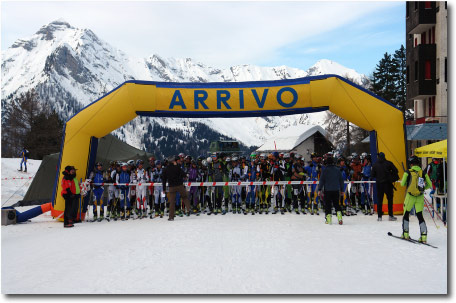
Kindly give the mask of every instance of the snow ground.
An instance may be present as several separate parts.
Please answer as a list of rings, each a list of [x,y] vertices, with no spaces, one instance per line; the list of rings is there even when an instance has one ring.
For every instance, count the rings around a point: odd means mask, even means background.
[[[21,158],[1,158],[1,203],[2,207],[10,206],[23,199],[29,187],[33,180],[27,178],[35,175],[41,164],[41,160],[35,160],[29,159],[27,162],[27,168],[28,172],[26,173],[17,171],[20,167]],[[19,177],[23,177],[27,179],[16,180],[18,179],[12,180],[13,176],[15,178]],[[4,180],[5,177],[8,180]]]
[[[209,216],[205,215],[178,218],[172,223],[163,218],[109,222],[76,224],[73,229],[64,229],[62,222],[56,222],[47,214],[34,218],[28,223],[2,227],[2,294],[97,294],[101,293],[146,294],[447,294],[447,230],[440,221],[438,230],[427,213],[428,239],[437,249],[392,238],[386,233],[401,234],[401,216],[397,222],[376,222],[376,215],[344,217],[344,225],[324,225],[322,216],[286,214]],[[419,233],[418,220],[411,217],[411,236],[417,238]],[[22,206],[19,211],[31,208]]]

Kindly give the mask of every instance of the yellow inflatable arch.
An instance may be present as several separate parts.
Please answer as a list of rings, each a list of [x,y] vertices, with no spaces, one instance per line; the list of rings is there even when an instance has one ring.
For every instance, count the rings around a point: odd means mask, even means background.
[[[61,188],[62,170],[67,164],[77,167],[77,178],[85,179],[93,167],[96,155],[98,139],[125,124],[139,115],[146,116],[182,117],[194,118],[219,117],[224,118],[281,115],[287,115],[328,110],[366,130],[371,132],[371,151],[374,163],[377,151],[384,152],[387,159],[393,162],[401,173],[406,165],[406,155],[403,113],[385,100],[346,79],[336,75],[327,75],[286,80],[225,83],[179,83],[139,81],[126,81],[106,95],[87,106],[67,121],[65,126],[58,170],[55,181],[54,198],[52,202],[52,217],[59,217],[64,209],[64,199],[60,196]],[[395,194],[394,213],[402,212],[404,190],[399,189]],[[384,213],[388,209],[384,204]]]

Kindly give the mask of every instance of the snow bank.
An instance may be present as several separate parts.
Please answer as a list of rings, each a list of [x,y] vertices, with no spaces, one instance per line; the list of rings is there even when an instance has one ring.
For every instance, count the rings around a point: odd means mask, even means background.
[[[22,172],[18,171],[20,167],[21,158],[1,158],[1,201],[2,207],[10,206],[23,199],[29,187],[33,180],[29,178],[34,177],[39,168],[41,164],[41,160],[35,160],[29,159],[27,162],[27,173]],[[14,178],[25,178],[23,179],[12,179]]]
[[[240,215],[185,217],[169,222],[165,219],[151,219],[77,224],[73,229],[64,229],[61,222],[54,221],[47,215],[38,216],[29,223],[2,227],[2,294],[38,294],[42,293],[75,294],[123,293],[128,294],[366,294],[447,294],[447,229],[441,224],[438,230],[426,212],[426,219],[429,231],[428,239],[437,249],[392,238],[387,235],[388,230],[398,235],[401,230],[401,216],[397,222],[377,222],[375,216],[344,217],[344,225],[324,225],[323,216],[297,215]],[[411,217],[411,236],[417,239],[419,231],[417,218]]]

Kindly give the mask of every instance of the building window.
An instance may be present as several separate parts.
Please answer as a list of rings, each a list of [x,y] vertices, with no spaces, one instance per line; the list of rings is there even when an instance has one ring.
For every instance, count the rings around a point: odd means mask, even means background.
[[[414,77],[415,75],[414,80],[417,81],[418,79],[418,61],[415,61],[415,70]]]
[[[427,44],[426,41],[426,32],[423,32],[421,35],[421,44]]]
[[[425,1],[425,9],[431,9],[431,1]]]
[[[406,71],[406,83],[409,84],[409,67],[407,64]]]
[[[429,80],[433,79],[431,77],[431,61],[427,60],[425,62],[425,80]]]

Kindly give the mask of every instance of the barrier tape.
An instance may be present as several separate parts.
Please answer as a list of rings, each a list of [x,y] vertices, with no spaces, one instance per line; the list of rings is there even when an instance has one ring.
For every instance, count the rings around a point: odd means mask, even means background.
[[[11,178],[3,178],[0,180],[16,180],[29,179],[33,179],[33,177],[13,177]]]
[[[309,184],[314,185],[319,184],[319,181],[259,181],[247,182],[242,182],[186,182],[182,185],[193,187],[214,186],[239,186],[246,185],[250,186],[259,185],[302,185]],[[150,187],[158,186],[162,186],[162,183],[91,183],[92,185],[101,186],[152,186]],[[370,183],[376,183],[376,181],[346,181],[343,183],[347,184]]]

